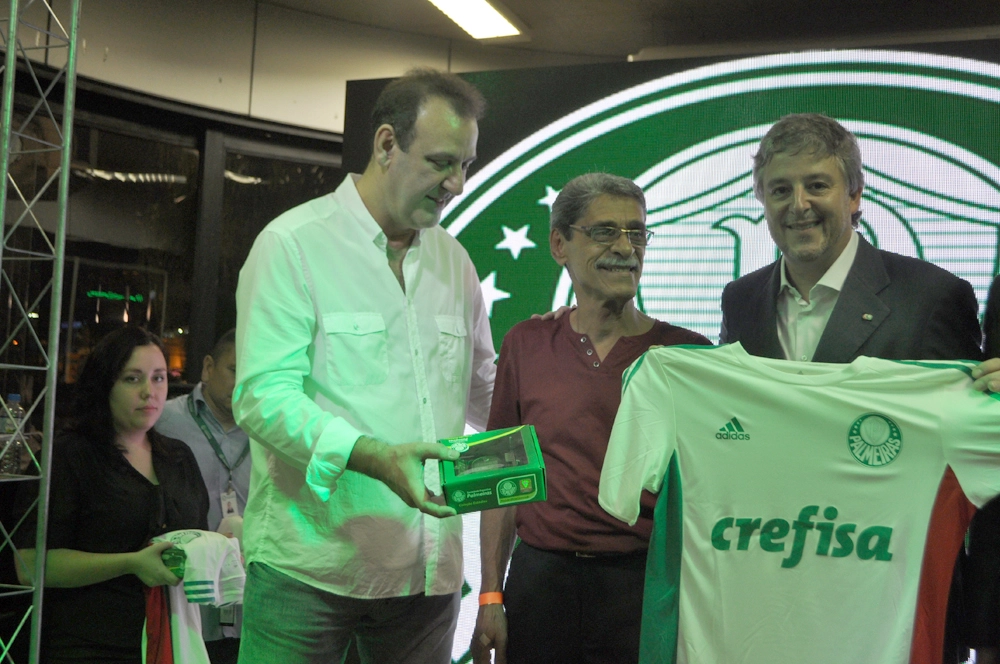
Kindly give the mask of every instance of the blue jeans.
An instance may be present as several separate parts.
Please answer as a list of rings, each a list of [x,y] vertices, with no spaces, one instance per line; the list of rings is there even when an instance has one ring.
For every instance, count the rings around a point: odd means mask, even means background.
[[[244,594],[244,610],[239,657],[240,664],[329,664],[343,662],[352,638],[356,642],[361,661],[367,664],[451,664],[452,647],[460,603],[460,593],[440,596],[417,595],[382,599],[358,599],[336,595],[310,586],[261,563],[250,563]]]

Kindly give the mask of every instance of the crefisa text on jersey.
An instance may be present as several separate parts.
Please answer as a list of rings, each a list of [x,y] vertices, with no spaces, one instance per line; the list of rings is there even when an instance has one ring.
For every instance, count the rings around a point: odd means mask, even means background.
[[[786,537],[794,530],[790,551],[780,564],[784,568],[793,568],[801,562],[809,531],[814,530],[818,533],[815,555],[842,558],[855,553],[860,560],[890,561],[892,557],[890,550],[892,528],[885,526],[873,526],[865,528],[857,536],[856,543],[853,536],[859,526],[853,523],[834,524],[839,512],[836,507],[830,506],[823,509],[823,516],[827,521],[813,521],[819,512],[819,506],[812,505],[801,508],[797,519],[790,524],[786,519],[774,518],[762,523],[762,518],[745,518],[725,517],[717,521],[712,530],[711,539],[713,547],[720,551],[731,551],[734,538],[736,542],[735,551],[747,551],[756,532],[761,551],[776,553],[786,551]],[[837,545],[830,550],[835,539]]]

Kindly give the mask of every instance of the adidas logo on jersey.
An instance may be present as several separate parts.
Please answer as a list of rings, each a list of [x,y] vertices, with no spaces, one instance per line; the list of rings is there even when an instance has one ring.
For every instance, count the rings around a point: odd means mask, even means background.
[[[715,436],[717,439],[730,440],[750,440],[750,434],[745,431],[736,417],[734,417],[718,430]]]

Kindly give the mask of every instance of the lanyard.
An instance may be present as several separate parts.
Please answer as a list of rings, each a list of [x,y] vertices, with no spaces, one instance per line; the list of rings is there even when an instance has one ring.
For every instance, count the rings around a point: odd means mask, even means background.
[[[196,405],[192,395],[189,393],[187,399],[187,406],[189,412],[210,444],[219,460],[229,473],[229,480],[231,484],[233,470],[240,466],[247,456],[249,452],[249,440],[234,465],[230,466],[219,444],[204,420],[197,411]]]

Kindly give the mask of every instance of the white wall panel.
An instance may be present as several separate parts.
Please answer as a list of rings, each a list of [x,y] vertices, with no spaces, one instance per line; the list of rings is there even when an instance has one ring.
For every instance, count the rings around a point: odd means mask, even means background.
[[[137,2],[118,0],[84,0],[80,20],[77,70],[80,75],[151,94],[220,110],[246,114],[249,108],[255,0],[144,0]],[[68,2],[60,0],[55,5],[59,16],[67,16]]]
[[[50,29],[48,25],[49,13],[43,3],[35,2],[29,5],[22,1],[19,8],[21,20],[17,28],[17,40],[25,50],[17,52],[19,57],[26,55],[30,59],[35,62],[44,63],[46,59],[46,50],[43,48],[47,39],[44,32]],[[0,2],[0,16],[5,21],[9,18],[10,2]],[[62,34],[55,25],[50,30]],[[6,37],[8,29],[5,24],[3,31]],[[65,62],[65,56],[61,56],[60,64]],[[51,62],[51,53],[49,57]]]
[[[343,132],[346,80],[351,79],[366,79],[398,76],[414,66],[429,66],[441,69],[447,68],[448,40],[388,31],[344,22],[261,3],[259,7],[251,113],[256,117],[336,132]]]
[[[342,133],[347,80],[396,77],[416,65],[461,72],[600,62],[602,58],[537,52],[511,47],[484,46],[470,41],[457,41],[368,27],[252,0],[84,0],[79,31],[78,73],[82,76],[166,98],[283,123]],[[57,17],[68,17],[69,0],[53,0]],[[50,65],[63,66],[65,50],[50,53]],[[45,15],[39,2],[30,16],[44,27]],[[22,27],[26,45],[34,44],[37,32]]]
[[[451,71],[456,73],[482,71],[583,64],[602,62],[620,61],[620,59],[604,58],[592,56],[542,52],[516,48],[516,46],[506,47],[486,46],[472,41],[453,41],[450,61]]]

